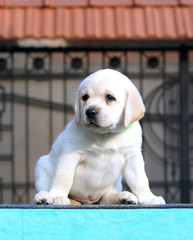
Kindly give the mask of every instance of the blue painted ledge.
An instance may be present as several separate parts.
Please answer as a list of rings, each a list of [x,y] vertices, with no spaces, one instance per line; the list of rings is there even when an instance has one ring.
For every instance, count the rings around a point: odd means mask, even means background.
[[[22,205],[0,205],[0,240],[57,240],[80,240],[98,240],[96,239],[127,240],[131,239],[140,240],[173,240],[177,239],[182,240],[193,240],[193,204],[180,204],[178,205],[172,205],[150,206],[138,205],[134,206],[130,205],[94,205],[90,206],[86,205],[82,206],[52,206]]]

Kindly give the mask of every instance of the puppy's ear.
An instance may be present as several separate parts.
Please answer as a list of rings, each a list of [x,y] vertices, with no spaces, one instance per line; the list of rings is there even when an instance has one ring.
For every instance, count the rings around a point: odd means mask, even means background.
[[[124,127],[126,128],[132,123],[140,119],[144,116],[145,111],[145,107],[143,103],[142,99],[137,89],[133,84],[130,89],[127,92],[125,107],[124,118]]]
[[[80,104],[80,100],[79,96],[80,92],[79,90],[75,97],[74,102],[74,109],[76,124],[78,125],[80,122],[81,115]]]

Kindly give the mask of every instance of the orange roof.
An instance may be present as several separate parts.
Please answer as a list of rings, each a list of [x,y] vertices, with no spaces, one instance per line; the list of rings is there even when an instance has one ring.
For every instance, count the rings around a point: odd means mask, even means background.
[[[175,39],[193,39],[193,0],[32,0],[0,0],[0,39],[43,38],[85,39]]]

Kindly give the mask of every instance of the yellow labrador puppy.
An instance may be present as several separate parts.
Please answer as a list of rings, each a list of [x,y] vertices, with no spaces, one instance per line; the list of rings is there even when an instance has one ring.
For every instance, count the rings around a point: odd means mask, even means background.
[[[39,204],[71,204],[70,199],[74,199],[84,204],[100,203],[101,204],[165,204],[164,198],[156,196],[151,192],[146,174],[145,174],[143,157],[141,152],[142,136],[142,131],[138,120],[144,116],[145,108],[140,95],[136,88],[126,76],[117,71],[108,69],[104,69],[96,72],[87,77],[80,85],[74,102],[75,117],[60,134],[53,145],[49,154],[41,157],[38,161],[35,170],[35,185],[38,193],[35,196],[34,203]],[[126,191],[122,191],[121,180],[123,175],[132,192]]]

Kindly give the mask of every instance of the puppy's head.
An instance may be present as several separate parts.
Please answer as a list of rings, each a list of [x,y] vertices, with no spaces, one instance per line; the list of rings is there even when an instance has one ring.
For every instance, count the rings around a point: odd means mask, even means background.
[[[140,119],[144,114],[145,108],[140,95],[136,88],[128,78],[124,75],[117,71],[108,69],[103,69],[105,70],[100,70],[90,75],[81,83],[76,96],[74,105],[75,113],[76,123],[82,126],[101,133],[112,132],[117,132],[123,129],[128,127],[133,122]]]

